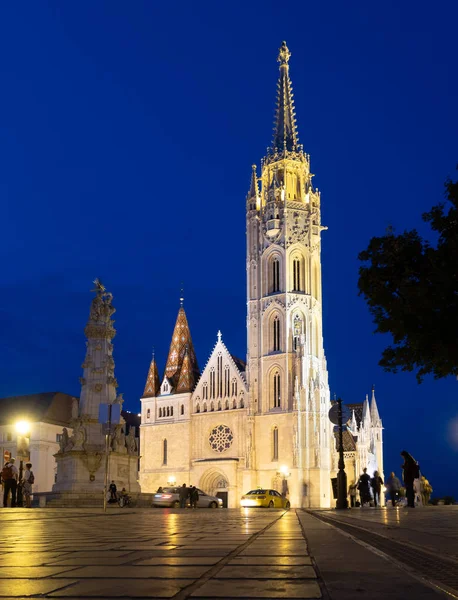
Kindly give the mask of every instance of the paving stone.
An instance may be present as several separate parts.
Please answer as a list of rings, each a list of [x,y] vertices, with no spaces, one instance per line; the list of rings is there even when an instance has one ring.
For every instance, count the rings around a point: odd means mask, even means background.
[[[312,565],[310,556],[245,556],[239,555],[228,562],[228,565],[304,565]]]
[[[68,579],[49,579],[45,580],[21,579],[6,579],[1,581],[1,593],[2,597],[30,596],[44,594],[48,594],[53,591],[76,582],[76,580]]]
[[[182,588],[193,583],[193,580],[179,580],[175,581],[161,580],[124,580],[120,579],[115,581],[104,579],[90,579],[81,581],[70,587],[49,594],[49,597],[71,597],[79,599],[83,597],[92,597],[113,598],[125,596],[129,598],[144,597],[155,598],[153,597],[167,598],[171,597],[178,593]]]
[[[315,579],[316,575],[313,567],[309,566],[295,565],[291,566],[279,565],[252,565],[246,566],[228,565],[220,570],[217,575],[218,579],[227,578],[242,579],[240,578],[259,579]]]
[[[48,565],[55,566],[74,566],[97,565],[123,565],[132,561],[129,557],[122,557],[110,558],[102,555],[98,557],[88,558],[81,557],[83,558],[74,557],[76,558],[67,558],[62,560],[52,561],[49,562]]]
[[[234,579],[230,581],[218,579],[211,579],[192,594],[191,597],[214,598],[267,598],[310,599],[322,598],[319,585],[315,581],[267,580],[260,580]]]
[[[4,578],[15,579],[44,578],[53,576],[60,573],[64,577],[68,577],[68,572],[73,570],[68,567],[31,566],[0,566],[0,579],[6,579]],[[3,580],[0,584],[0,593],[4,584]]]
[[[49,561],[65,555],[61,553],[29,553],[25,554],[19,553],[14,553],[0,556],[0,566],[39,566],[45,564]]]
[[[215,564],[220,561],[222,557],[197,556],[193,557],[155,557],[143,560],[134,564],[137,565],[152,565],[150,566],[159,565],[211,565]]]
[[[96,578],[126,579],[149,578],[174,579],[198,578],[210,568],[208,565],[200,566],[181,566],[171,565],[149,566],[136,566],[115,567],[109,566],[88,566],[72,571],[72,577],[77,579]]]

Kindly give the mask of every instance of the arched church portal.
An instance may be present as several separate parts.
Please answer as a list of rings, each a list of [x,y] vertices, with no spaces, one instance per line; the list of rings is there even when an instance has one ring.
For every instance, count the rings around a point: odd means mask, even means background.
[[[216,469],[209,469],[204,473],[200,479],[199,486],[203,491],[210,495],[220,497],[223,501],[223,507],[227,509],[228,505],[229,483],[227,477],[223,472]]]

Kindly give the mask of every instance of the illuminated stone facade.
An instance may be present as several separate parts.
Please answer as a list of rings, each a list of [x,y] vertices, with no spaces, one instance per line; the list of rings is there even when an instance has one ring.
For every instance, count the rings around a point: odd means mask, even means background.
[[[151,492],[170,481],[195,485],[209,493],[222,495],[232,507],[238,506],[241,494],[256,486],[271,487],[281,491],[284,487],[282,471],[286,472],[289,497],[292,506],[328,507],[332,505],[330,480],[337,468],[335,439],[328,414],[331,405],[326,361],[323,344],[321,272],[321,236],[320,193],[312,184],[310,158],[299,144],[289,74],[289,50],[284,42],[279,53],[280,72],[273,143],[262,162],[259,179],[254,166],[246,206],[247,248],[247,366],[233,358],[224,344],[220,333],[210,358],[196,386],[190,384],[179,390],[179,371],[188,356],[187,371],[195,374],[197,365],[188,326],[182,339],[174,333],[164,376],[160,389],[155,360],[151,364],[142,404],[141,446],[142,450],[140,481],[142,491]],[[354,443],[346,452],[348,467],[355,473],[375,455],[382,471],[382,425],[378,416],[377,432],[367,419],[349,434]]]

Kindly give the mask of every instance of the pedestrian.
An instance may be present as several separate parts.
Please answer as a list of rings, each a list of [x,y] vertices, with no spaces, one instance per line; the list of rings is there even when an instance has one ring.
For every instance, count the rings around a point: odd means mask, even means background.
[[[192,486],[191,489],[190,494],[191,508],[196,509],[197,507],[197,503],[199,499],[199,494],[197,488],[194,486]]]
[[[110,497],[110,502],[116,502],[117,500],[117,487],[113,479],[109,487]]]
[[[387,481],[386,485],[392,504],[393,508],[398,501],[401,487],[401,482],[396,476],[394,472],[391,472],[390,476]]]
[[[353,509],[356,505],[357,485],[354,481],[350,484],[349,488],[348,493],[350,497],[350,505]]]
[[[188,496],[189,496],[189,489],[187,488],[185,483],[184,482],[181,488],[179,488],[179,492],[180,508],[186,508],[186,504]]]
[[[26,463],[26,468],[23,477],[23,493],[25,500],[26,508],[31,508],[31,504],[32,492],[33,488],[32,487],[34,483],[34,475],[31,469],[33,465],[29,462],[30,463]]]
[[[421,490],[422,500],[423,506],[427,506],[429,502],[433,489],[431,485],[427,479],[423,476],[421,477],[422,487],[422,492]]]
[[[381,507],[381,488],[383,484],[383,480],[380,476],[378,471],[375,471],[374,474],[373,478],[371,480],[371,485],[373,492],[374,501],[374,505],[376,508],[379,504]]]
[[[163,489],[162,486],[158,486],[160,487],[158,488],[156,493],[161,494],[163,493]]]
[[[11,507],[16,507],[16,499],[18,479],[18,471],[15,465],[15,458],[12,457],[8,462],[6,462],[2,470],[2,478],[4,489],[3,502],[3,506],[6,507],[8,506],[8,498],[11,490]]]
[[[371,503],[370,482],[370,477],[367,473],[367,468],[363,468],[363,474],[361,474],[358,481],[357,488],[359,490],[361,503],[361,508],[363,508],[365,503]]]
[[[405,486],[406,490],[407,506],[409,508],[415,508],[414,500],[415,496],[414,489],[414,480],[420,478],[420,469],[418,464],[416,460],[406,451],[402,451],[400,455],[404,458],[404,462],[402,466],[403,472],[403,479]]]

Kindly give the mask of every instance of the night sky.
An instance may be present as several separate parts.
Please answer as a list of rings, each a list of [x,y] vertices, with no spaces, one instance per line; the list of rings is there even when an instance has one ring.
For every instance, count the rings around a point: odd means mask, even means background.
[[[458,447],[449,434],[458,413],[458,382],[451,378],[417,384],[414,374],[385,374],[378,365],[381,350],[391,340],[376,334],[366,304],[357,294],[358,256],[373,235],[382,235],[390,224],[398,231],[415,227],[427,233],[420,214],[442,200],[446,176],[456,177],[458,126],[458,91],[456,39],[457,2],[401,2],[100,2],[102,1],[3,3],[0,12],[1,139],[0,148],[1,248],[0,331],[1,397],[54,390],[78,395],[93,278],[100,277],[114,296],[116,327],[115,349],[116,375],[128,409],[138,411],[153,348],[163,370],[179,304],[180,286],[184,281],[186,311],[201,369],[205,364],[220,330],[231,353],[246,358],[245,203],[252,163],[259,162],[271,140],[278,69],[276,54],[284,38],[293,54],[290,61],[300,140],[310,155],[314,182],[322,192],[322,221],[329,229],[322,234],[324,336],[331,390],[348,402],[359,402],[374,384],[384,426],[385,474],[395,469],[400,476],[401,450],[406,449],[416,457],[437,494],[458,493],[456,470]]]

